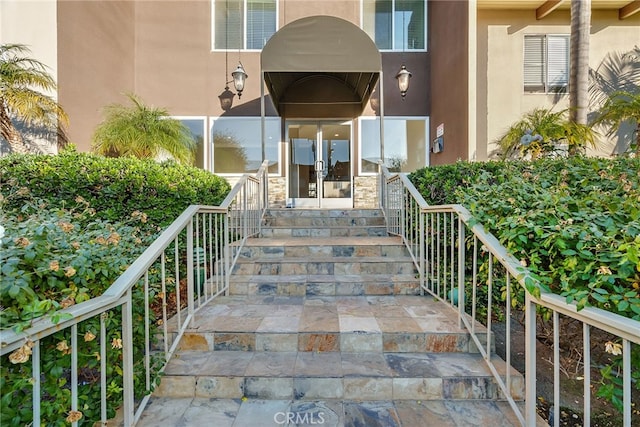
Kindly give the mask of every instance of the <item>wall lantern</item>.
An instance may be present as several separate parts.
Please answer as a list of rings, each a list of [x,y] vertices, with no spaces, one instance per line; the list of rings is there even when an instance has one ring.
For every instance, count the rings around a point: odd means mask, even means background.
[[[239,63],[235,71],[232,72],[231,75],[233,78],[233,82],[235,89],[238,93],[238,97],[240,98],[245,85],[245,81],[248,77],[241,63]]]
[[[407,67],[403,64],[399,72],[397,73],[396,78],[398,82],[398,87],[400,91],[403,100],[404,100],[409,87],[409,82],[412,75],[406,68]]]
[[[229,111],[231,108],[233,103],[233,99],[235,95],[234,93],[230,91],[228,86],[225,86],[225,89],[218,97],[220,101],[220,105],[222,110],[225,111]]]

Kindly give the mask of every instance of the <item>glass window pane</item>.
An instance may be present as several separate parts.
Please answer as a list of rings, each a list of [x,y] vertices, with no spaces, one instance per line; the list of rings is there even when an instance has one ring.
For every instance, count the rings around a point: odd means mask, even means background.
[[[392,49],[392,15],[393,5],[392,0],[363,0],[363,29],[375,42],[379,49]]]
[[[416,50],[425,48],[425,39],[426,35],[425,26],[425,2],[422,0],[396,0],[394,15],[395,24],[394,45],[394,49],[399,50]]]
[[[384,124],[385,142],[384,153],[386,166],[393,172],[412,172],[426,166],[429,146],[427,142],[426,129],[426,119],[385,118]],[[378,118],[374,120],[361,120],[360,127],[360,157],[361,173],[377,173],[377,163],[380,156],[380,122]]]
[[[276,5],[275,0],[248,0],[247,7],[247,49],[262,49],[270,37],[275,33],[276,27]]]
[[[380,123],[379,118],[375,120],[362,120],[360,124],[360,162],[360,173],[376,173],[378,169],[377,164],[380,158]]]
[[[569,36],[547,36],[547,44],[548,78],[547,82],[549,90],[556,90],[566,87],[568,83],[569,61]]]
[[[524,86],[526,91],[544,91],[544,76],[545,72],[544,67],[544,36],[525,36],[524,41]]]
[[[205,119],[179,119],[182,123],[188,127],[192,134],[197,145],[196,152],[195,162],[195,166],[204,169],[205,167],[205,151],[204,147],[205,125]]]
[[[263,150],[261,138],[261,118],[246,118],[242,119],[232,118],[219,118],[214,121],[212,128],[214,166],[213,171],[219,173],[242,174],[246,172],[256,172],[264,160],[262,154]],[[269,172],[277,172],[279,156],[278,151],[280,136],[279,118],[265,121],[265,144],[264,148],[265,156],[269,161]]]
[[[428,146],[426,136],[426,121],[423,119],[412,120],[398,119],[385,120],[385,164],[392,172],[412,172],[426,166],[427,152]]]
[[[242,36],[244,31],[243,24],[243,6],[244,0],[217,0],[214,4],[214,19],[215,49],[242,49]]]

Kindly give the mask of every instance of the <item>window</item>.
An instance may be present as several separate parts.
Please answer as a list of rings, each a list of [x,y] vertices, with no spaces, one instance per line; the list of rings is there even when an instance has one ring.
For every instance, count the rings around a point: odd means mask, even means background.
[[[206,133],[205,128],[205,118],[189,117],[174,117],[188,127],[196,143],[195,167],[206,169],[206,164],[205,160],[207,156],[205,141],[205,137]]]
[[[213,19],[213,46],[215,50],[236,49],[248,49],[259,50],[263,48],[266,43],[276,30],[276,0],[213,0],[212,9]]]
[[[411,172],[426,166],[428,162],[428,146],[427,132],[428,118],[395,118],[385,117],[384,122],[384,150],[385,164],[391,171],[400,172]],[[360,124],[360,174],[377,173],[377,163],[380,156],[380,118],[362,118]]]
[[[401,51],[426,50],[426,0],[363,0],[363,29],[375,42],[378,48],[382,50],[394,50]]]
[[[223,174],[243,174],[249,172],[257,172],[263,161],[263,150],[265,156],[269,161],[269,173],[278,173],[279,162],[280,118],[265,118],[265,147],[262,146],[261,135],[261,118],[235,118],[218,118],[213,121],[211,131],[211,139],[213,143],[213,172]]]
[[[569,35],[525,35],[524,42],[524,88],[525,92],[562,92],[567,91],[569,70]]]

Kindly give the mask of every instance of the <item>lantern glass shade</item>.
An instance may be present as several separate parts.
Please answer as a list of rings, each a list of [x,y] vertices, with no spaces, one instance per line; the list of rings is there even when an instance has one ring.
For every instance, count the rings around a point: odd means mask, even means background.
[[[220,101],[220,103],[222,110],[227,111],[231,109],[233,102],[233,98],[235,95],[234,93],[230,91],[228,87],[225,87],[225,90],[218,96]]]
[[[397,73],[396,78],[398,82],[398,87],[400,91],[403,98],[405,97],[409,87],[409,82],[412,75],[406,68],[407,67],[403,64],[399,72]]]
[[[235,90],[238,92],[238,96],[240,97],[242,92],[244,88],[245,82],[248,76],[243,68],[241,64],[238,64],[236,70],[231,73]]]

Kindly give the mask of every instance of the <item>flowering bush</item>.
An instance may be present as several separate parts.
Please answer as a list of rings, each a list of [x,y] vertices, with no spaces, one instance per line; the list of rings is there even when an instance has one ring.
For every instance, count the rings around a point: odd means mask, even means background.
[[[62,319],[60,309],[100,296],[150,244],[162,228],[170,223],[190,204],[219,204],[230,188],[224,180],[204,171],[171,163],[160,164],[132,159],[108,159],[93,155],[66,151],[57,156],[33,155],[11,156],[0,159],[0,321],[0,328],[24,329],[39,317],[50,316],[55,323]],[[122,345],[120,310],[114,309],[78,324],[78,410],[71,410],[71,331],[67,329],[40,340],[41,380],[41,418],[43,425],[64,425],[77,421],[82,425],[93,425],[100,417],[100,351],[100,320],[104,321],[106,332],[106,388],[109,417],[113,417],[122,400]],[[33,342],[28,341],[0,361],[0,425],[24,426],[32,422],[32,368]],[[133,288],[134,395],[141,398],[145,385],[143,351],[144,341],[144,297],[142,287]],[[157,361],[152,358],[152,371]]]
[[[421,169],[409,177],[430,204],[460,203],[468,208],[474,217],[535,275],[548,290],[566,297],[567,302],[575,302],[578,309],[588,306],[595,306],[640,321],[640,158],[618,158],[612,159],[573,157],[565,159],[543,159],[532,162],[521,161],[474,163],[460,162],[454,165]],[[601,395],[609,398],[620,407],[619,388],[614,387],[611,367],[619,363],[615,361],[602,373],[606,384],[600,390]],[[640,352],[638,346],[633,346],[632,365],[640,367]],[[635,378],[640,377],[640,369],[633,372]],[[499,286],[495,298],[501,298]],[[611,354],[618,347],[610,345]]]

